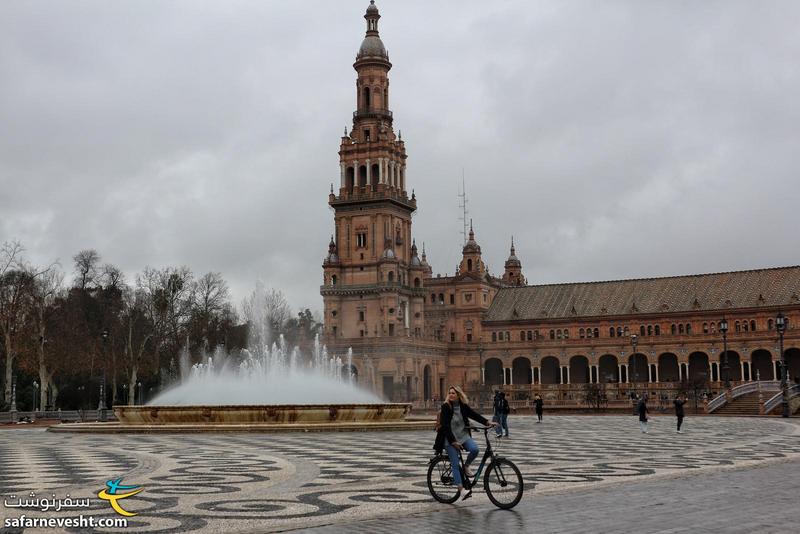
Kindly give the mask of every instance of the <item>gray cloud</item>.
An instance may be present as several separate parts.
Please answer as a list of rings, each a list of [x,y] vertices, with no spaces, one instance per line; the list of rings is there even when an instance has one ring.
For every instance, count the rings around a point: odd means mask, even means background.
[[[501,272],[512,233],[530,283],[653,276],[796,264],[800,242],[794,220],[800,198],[798,117],[800,34],[795,30],[800,8],[795,2],[703,2],[382,2],[381,34],[392,58],[392,107],[409,151],[408,182],[420,200],[414,236],[425,243],[435,272],[452,272],[460,254],[457,189],[464,171],[479,243],[492,271]],[[287,292],[295,306],[320,307],[321,262],[332,227],[332,214],[326,204],[329,184],[338,180],[338,141],[354,107],[354,56],[363,34],[365,1],[309,2],[3,2],[0,16],[0,240],[22,239],[32,260],[43,263],[58,257],[67,267],[74,252],[91,247],[132,276],[146,265],[189,265],[195,272],[222,271],[239,300],[260,279]]]

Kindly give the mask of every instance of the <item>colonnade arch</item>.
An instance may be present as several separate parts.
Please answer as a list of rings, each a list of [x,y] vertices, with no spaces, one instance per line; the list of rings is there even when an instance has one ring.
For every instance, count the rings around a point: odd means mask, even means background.
[[[659,354],[658,361],[658,373],[659,381],[668,382],[680,382],[680,373],[677,356],[673,353],[668,353]]]
[[[503,376],[504,371],[502,361],[497,358],[488,358],[485,363],[484,380],[486,385],[502,385],[504,381]]]
[[[629,356],[628,361],[628,371],[631,382],[649,382],[649,370],[647,357],[641,353],[637,353]]]
[[[727,360],[729,368],[729,380],[736,381],[742,380],[742,375],[743,371],[742,366],[742,362],[739,353],[735,351],[729,350],[727,352]],[[719,358],[720,372],[720,380],[724,380],[725,377],[723,372],[724,358],[724,351],[721,351]]]
[[[527,357],[517,357],[512,362],[512,380],[513,384],[533,384],[533,378],[531,362]]]
[[[772,362],[772,355],[768,350],[762,349],[758,349],[753,351],[751,355],[752,375],[752,379],[769,380],[775,380],[774,364]]]
[[[785,357],[787,364],[791,382],[792,381],[800,376],[800,349],[796,348],[790,348],[785,350]]]
[[[569,367],[569,373],[570,383],[577,384],[590,383],[590,369],[588,360],[585,356],[577,355],[570,358]]]
[[[698,351],[690,354],[689,359],[688,379],[693,382],[703,382],[711,380],[709,361],[708,354]]]
[[[606,383],[616,383],[620,382],[620,377],[619,362],[616,356],[609,354],[604,354],[599,359],[599,381]]]
[[[560,375],[561,375],[560,365],[558,359],[553,356],[547,356],[541,359],[541,384],[557,384],[561,383]]]

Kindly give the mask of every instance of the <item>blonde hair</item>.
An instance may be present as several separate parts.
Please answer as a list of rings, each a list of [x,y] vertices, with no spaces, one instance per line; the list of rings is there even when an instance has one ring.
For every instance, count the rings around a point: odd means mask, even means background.
[[[455,385],[451,385],[448,389],[448,393],[450,389],[454,389],[459,399],[459,402],[463,404],[469,404],[469,400],[468,397],[461,388],[460,386]]]

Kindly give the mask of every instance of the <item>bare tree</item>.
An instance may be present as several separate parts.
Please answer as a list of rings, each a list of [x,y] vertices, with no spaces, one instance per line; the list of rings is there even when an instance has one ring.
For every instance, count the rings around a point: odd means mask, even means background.
[[[220,319],[228,305],[229,291],[227,284],[219,272],[208,272],[195,282],[193,294],[193,321],[204,345],[208,343],[210,326],[215,319]]]
[[[124,275],[120,269],[112,264],[106,262],[101,269],[99,279],[100,284],[107,290],[117,290],[122,291],[125,285],[125,280]]]
[[[95,249],[86,249],[81,251],[73,257],[76,277],[75,280],[75,286],[82,290],[85,290],[95,284],[98,274],[98,264],[101,258]]]
[[[249,335],[251,343],[259,345],[267,344],[279,335],[284,333],[287,322],[292,316],[290,307],[284,295],[280,290],[272,289],[267,290],[262,283],[258,282],[254,291],[242,301],[242,310],[249,327]]]
[[[135,400],[136,386],[140,371],[146,357],[148,346],[156,344],[156,338],[159,328],[155,321],[156,317],[152,315],[155,309],[152,302],[153,294],[140,287],[135,290],[128,289],[124,295],[125,308],[122,317],[123,321],[125,342],[124,355],[128,379],[129,404]]]
[[[55,301],[60,296],[64,277],[55,264],[42,271],[36,276],[32,288],[32,306],[33,312],[32,316],[37,342],[37,363],[40,385],[40,405],[43,409],[47,405],[48,389],[51,393],[51,398],[54,403],[58,392],[53,376],[55,370],[54,365],[47,361],[45,346],[47,342],[48,326],[50,322],[50,317],[55,310]]]
[[[11,403],[11,387],[13,374],[14,362],[17,356],[16,336],[24,327],[29,312],[30,296],[30,291],[33,281],[33,275],[26,267],[22,258],[24,249],[19,242],[5,242],[0,251],[0,333],[4,341],[3,345],[5,356],[5,378],[3,399],[6,404]]]

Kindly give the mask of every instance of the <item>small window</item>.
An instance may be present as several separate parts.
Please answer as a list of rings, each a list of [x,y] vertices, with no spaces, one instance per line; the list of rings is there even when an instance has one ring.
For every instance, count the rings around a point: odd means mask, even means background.
[[[534,340],[539,340],[540,338],[540,334],[538,330],[534,330]]]
[[[364,337],[365,336],[365,332],[362,328],[362,330],[360,330],[360,337]]]
[[[336,317],[338,312],[336,311],[338,310],[332,310],[331,315],[333,316],[331,317]]]
[[[365,318],[365,313],[362,309],[360,312],[359,310],[359,320],[360,322],[364,322]]]
[[[672,335],[676,335],[677,333],[677,326],[674,324],[672,324],[671,327],[671,333]]]
[[[579,331],[579,337],[580,339],[584,339],[586,335],[585,330],[584,328],[580,328]]]
[[[564,331],[564,339],[569,339],[569,331],[570,330],[566,329]]]
[[[467,269],[468,271],[472,271],[472,261],[473,260],[469,259],[467,261]]]
[[[557,339],[562,339],[562,332],[560,329],[556,331],[556,335]]]
[[[337,276],[335,275],[334,274],[331,278],[331,285],[335,286],[337,282]]]
[[[622,327],[617,327],[616,331],[617,333],[617,337],[622,337],[623,335],[623,331]]]
[[[756,331],[756,324],[755,320],[751,320],[750,323],[750,330],[752,331]]]
[[[337,326],[333,326],[332,329],[332,333],[335,338],[337,334]]]
[[[439,303],[442,305],[444,305],[444,296],[441,292],[439,295]]]
[[[741,332],[741,325],[739,321],[736,321],[735,324],[735,332]]]
[[[511,336],[509,331],[506,331],[505,333],[505,337],[506,341],[511,341]]]
[[[455,333],[453,332],[450,333],[450,338],[451,342],[455,342]]]
[[[390,322],[388,332],[389,330],[389,335],[392,336],[394,335],[394,324],[391,323]]]
[[[550,330],[549,332],[549,336],[551,340],[554,340],[555,338],[555,330]]]
[[[644,325],[640,325],[640,336],[644,337],[646,334],[645,326]]]
[[[774,324],[773,319],[769,319],[768,322],[768,330],[773,330],[774,326]]]
[[[683,324],[679,324],[678,327],[678,333],[682,335],[684,334],[684,326]]]
[[[491,337],[492,342],[496,342],[497,341],[497,337],[496,332],[492,332]]]
[[[599,338],[599,330],[600,329],[596,328],[594,330],[594,336],[595,338]]]
[[[364,132],[364,137],[365,141],[369,142],[370,140],[370,131],[369,129],[365,129]]]
[[[710,331],[712,334],[716,332],[716,324],[715,322],[711,322],[710,325]]]
[[[436,294],[431,294],[431,304],[435,304],[436,302]]]
[[[647,334],[648,336],[652,336],[653,334],[653,330],[652,325],[648,325],[647,328]]]
[[[686,326],[686,334],[691,336],[692,330],[691,324],[687,323]]]
[[[455,303],[455,297],[454,293],[452,293],[449,295],[450,305],[454,305]]]
[[[743,332],[747,332],[749,329],[749,325],[747,321],[743,321],[742,326],[742,328]]]
[[[520,341],[525,341],[525,331],[520,331],[519,334]]]
[[[655,325],[654,331],[655,329],[655,334],[656,336],[660,336],[660,325]]]
[[[532,341],[532,333],[531,331],[527,331],[527,341]]]
[[[593,332],[591,328],[587,329],[586,330],[586,337],[588,338],[592,338],[593,336]]]
[[[366,248],[367,246],[367,233],[365,232],[358,232],[356,235],[356,240],[357,248]]]
[[[419,288],[421,285],[420,279],[419,278],[415,278],[414,281],[414,286],[415,288]]]
[[[472,342],[472,333],[467,332],[466,337],[467,342]]]
[[[628,337],[629,335],[629,327],[625,326],[623,332],[625,337]],[[617,336],[620,337],[622,336]]]
[[[609,332],[609,336],[611,337],[615,337],[615,331],[614,327],[610,327]]]
[[[703,328],[703,332],[704,334],[708,334],[709,332],[708,323],[706,323],[704,322],[702,326]]]

